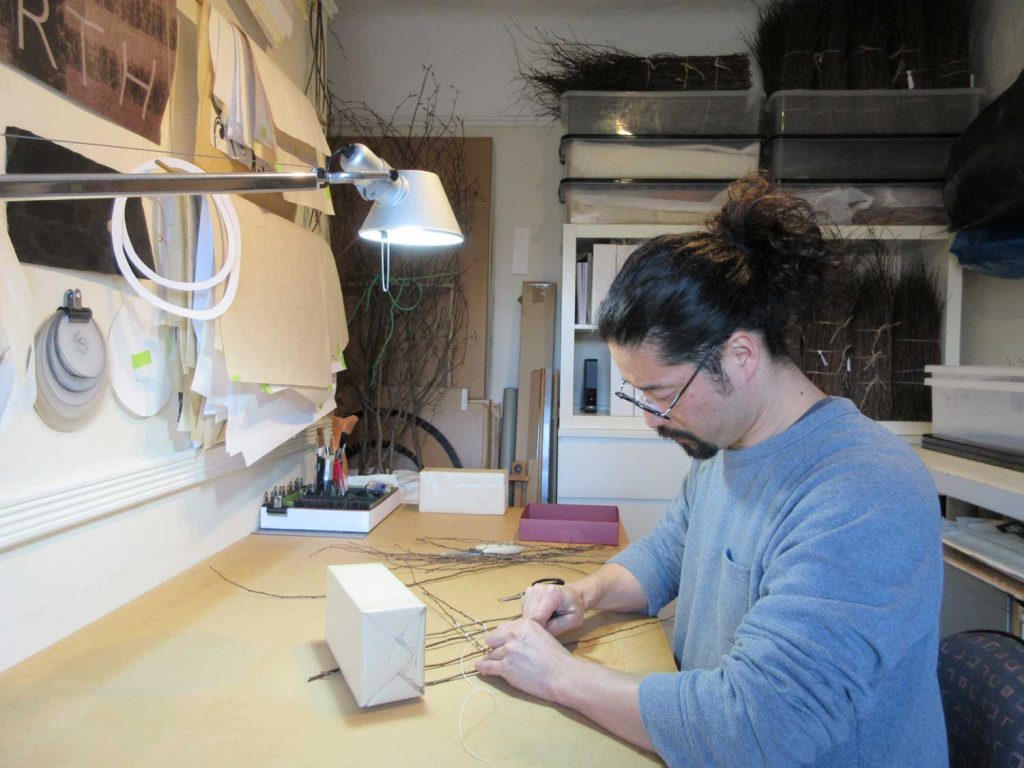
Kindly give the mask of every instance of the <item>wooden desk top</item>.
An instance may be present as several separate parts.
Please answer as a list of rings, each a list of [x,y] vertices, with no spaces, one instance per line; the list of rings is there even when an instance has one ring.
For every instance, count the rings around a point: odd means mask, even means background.
[[[373,559],[345,548],[353,544],[389,550],[431,548],[418,537],[470,537],[477,542],[515,539],[519,510],[497,517],[423,514],[403,506],[363,540],[288,536],[252,535],[147,594],[0,675],[0,764],[7,766],[253,766],[358,765],[362,766],[481,765],[463,750],[458,730],[459,710],[470,688],[463,679],[427,687],[424,697],[360,711],[340,675],[307,682],[308,677],[337,666],[324,640],[325,600],[318,598],[283,599],[251,593],[222,579],[212,568],[246,588],[278,594],[320,596],[325,592],[327,565]],[[657,758],[612,737],[571,712],[518,693],[499,680],[473,678],[496,695],[496,704],[480,693],[468,702],[464,723],[469,746],[498,766],[624,766],[658,764]],[[588,618],[573,653],[637,675],[676,669],[660,624],[645,617],[597,614]],[[495,598],[517,592],[537,578],[559,574],[569,580],[596,566],[513,565],[426,584],[431,594],[488,623],[517,611]],[[427,670],[427,682],[456,674],[463,644],[427,651],[427,664],[455,660],[452,666]],[[428,604],[427,633],[451,626],[418,587],[413,589]],[[408,584],[414,572],[402,568],[395,573]],[[615,550],[604,549],[595,554],[603,560]]]

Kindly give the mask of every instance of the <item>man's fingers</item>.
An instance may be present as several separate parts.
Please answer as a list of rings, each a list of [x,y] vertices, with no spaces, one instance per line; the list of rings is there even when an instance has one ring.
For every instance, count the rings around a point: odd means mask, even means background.
[[[524,597],[523,606],[523,617],[541,623],[547,621],[558,609],[562,601],[561,589],[552,585],[533,585]]]
[[[486,658],[477,661],[474,666],[475,670],[482,675],[501,675],[501,662],[487,659]]]
[[[578,614],[570,614],[572,615],[561,616],[553,619],[543,626],[551,634],[556,636],[575,628],[581,623]]]
[[[503,645],[490,651],[484,658],[490,661],[499,661],[505,658],[508,652],[508,645]]]
[[[520,625],[522,620],[507,622],[500,625],[486,637],[486,642],[489,647],[494,648],[503,645],[518,634]]]

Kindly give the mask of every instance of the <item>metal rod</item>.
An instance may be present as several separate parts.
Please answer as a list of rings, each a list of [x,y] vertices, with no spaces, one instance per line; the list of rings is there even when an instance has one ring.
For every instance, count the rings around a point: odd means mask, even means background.
[[[362,173],[328,172],[320,167],[306,172],[227,173],[223,174],[211,173],[126,174],[110,173],[84,174],[0,174],[0,200],[72,199],[230,193],[255,193],[315,190],[332,184],[353,183],[359,181],[391,178],[389,173]]]

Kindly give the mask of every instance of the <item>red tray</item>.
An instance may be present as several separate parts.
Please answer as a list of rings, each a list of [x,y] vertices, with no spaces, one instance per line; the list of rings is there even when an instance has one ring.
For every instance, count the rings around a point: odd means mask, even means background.
[[[536,541],[597,544],[617,546],[619,542],[619,511],[617,506],[538,503],[530,503],[525,507],[520,520],[519,539],[523,541]]]

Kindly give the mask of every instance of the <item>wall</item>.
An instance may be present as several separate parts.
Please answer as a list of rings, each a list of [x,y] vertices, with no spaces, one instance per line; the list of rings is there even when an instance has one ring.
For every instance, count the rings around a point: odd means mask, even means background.
[[[0,434],[0,611],[0,671],[159,584],[254,530],[259,502],[265,489],[304,471],[303,439],[296,440],[247,470],[240,457],[227,458],[221,447],[199,456],[175,433],[176,405],[173,401],[156,417],[142,421],[127,415],[109,394],[94,422],[80,432],[64,434],[51,431],[31,412]],[[165,117],[161,148],[78,107],[12,69],[0,66],[0,101],[5,104],[4,125],[20,125],[50,137],[143,148],[138,152],[100,146],[77,150],[119,170],[127,170],[162,149],[191,154],[196,128],[196,60],[199,5],[191,0],[180,0],[178,7],[179,37],[172,98]],[[0,214],[0,265],[5,282],[0,287],[0,306],[7,330],[31,341],[31,334],[59,302],[67,287],[81,287],[101,327],[105,329],[129,292],[120,278],[33,267],[18,268],[6,232],[6,219]],[[305,28],[300,23],[294,36],[272,53],[279,66],[300,86],[304,83],[309,52]],[[220,10],[260,38],[258,29],[241,0],[213,0]],[[70,526],[60,533],[39,536],[47,528]],[[32,542],[9,544],[33,536]]]
[[[562,207],[556,195],[565,168],[558,163],[558,141],[564,130],[555,122],[535,118],[515,98],[520,85],[513,82],[517,69],[511,34],[514,24],[531,33],[538,27],[589,42],[613,41],[619,47],[640,54],[671,52],[694,54],[732,53],[743,49],[742,28],[752,29],[757,10],[750,0],[702,0],[683,2],[620,0],[579,0],[556,2],[521,0],[509,5],[453,0],[398,0],[383,7],[372,0],[349,0],[331,26],[343,49],[330,51],[329,68],[336,97],[366,103],[384,115],[393,112],[421,83],[423,66],[430,66],[444,87],[442,104],[447,108],[453,87],[457,92],[457,111],[466,121],[466,135],[494,137],[495,145],[493,195],[492,310],[487,378],[487,396],[500,402],[504,387],[517,387],[521,283],[525,280],[558,281],[560,276]],[[529,226],[532,231],[527,275],[511,273],[515,226]],[[522,35],[513,31],[521,52],[525,54]]]

